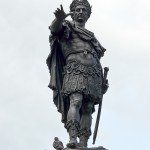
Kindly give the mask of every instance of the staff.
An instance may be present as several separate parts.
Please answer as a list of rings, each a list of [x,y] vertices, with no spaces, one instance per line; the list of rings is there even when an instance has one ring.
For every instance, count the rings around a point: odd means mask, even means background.
[[[101,111],[102,105],[103,95],[101,101],[99,104],[98,112],[95,126],[93,137],[93,143],[94,145],[96,140],[98,129],[100,118]],[[105,67],[104,70],[103,85],[107,83],[107,76],[109,69],[108,67]]]

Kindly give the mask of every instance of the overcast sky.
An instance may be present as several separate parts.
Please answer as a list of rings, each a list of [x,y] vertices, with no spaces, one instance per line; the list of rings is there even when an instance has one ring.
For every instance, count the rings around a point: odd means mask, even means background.
[[[47,86],[49,81],[49,73],[46,64],[46,59],[50,51],[48,39],[49,33],[48,27],[54,18],[53,11],[63,3],[65,12],[69,12],[69,6],[72,0],[18,0],[0,0],[0,150],[52,150],[53,137],[58,136],[65,145],[68,141],[68,135],[61,122],[61,117],[53,103],[52,97],[52,93]],[[150,21],[150,0],[89,0],[92,6],[92,14],[87,23],[86,28],[94,32],[99,41],[107,50],[101,61],[103,67],[108,66],[110,70],[108,75],[110,87],[104,98],[99,130],[95,146],[103,146],[110,150],[133,150],[150,149],[150,98]],[[88,145],[92,148],[92,135]],[[96,112],[93,116],[93,124],[95,124]],[[93,125],[92,132],[94,127]]]

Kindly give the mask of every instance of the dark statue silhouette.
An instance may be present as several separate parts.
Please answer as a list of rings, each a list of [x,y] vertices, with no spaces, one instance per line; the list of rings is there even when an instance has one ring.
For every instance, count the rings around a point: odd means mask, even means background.
[[[51,24],[49,28],[51,32],[49,40],[50,41],[51,51],[47,59],[47,64],[51,75],[49,86],[53,91],[53,100],[58,110],[62,115],[62,120],[69,135],[70,139],[67,144],[67,148],[73,149],[78,148],[87,148],[88,140],[91,135],[92,115],[95,109],[95,105],[99,104],[99,108],[97,120],[94,133],[93,143],[95,143],[98,127],[101,110],[103,96],[106,92],[108,88],[108,83],[107,76],[108,68],[104,68],[104,74],[100,61],[101,57],[103,57],[106,50],[98,41],[92,32],[86,29],[85,28],[85,24],[89,18],[91,14],[91,6],[87,0],[73,0],[70,6],[70,13],[66,14],[64,10],[62,5],[54,11],[55,19]],[[65,20],[70,14],[72,21]],[[79,138],[79,142],[77,142],[77,138]]]

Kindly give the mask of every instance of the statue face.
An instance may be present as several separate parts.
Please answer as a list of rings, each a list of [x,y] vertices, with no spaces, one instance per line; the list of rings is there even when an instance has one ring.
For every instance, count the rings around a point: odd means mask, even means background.
[[[80,5],[76,7],[74,13],[73,20],[77,22],[82,22],[80,23],[86,22],[88,18],[88,14],[86,6]]]

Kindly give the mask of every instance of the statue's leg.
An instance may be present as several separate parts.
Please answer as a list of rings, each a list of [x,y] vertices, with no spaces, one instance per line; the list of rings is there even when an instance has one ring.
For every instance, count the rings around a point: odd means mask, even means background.
[[[80,127],[79,138],[80,139],[79,146],[82,147],[87,147],[88,140],[91,135],[91,131],[92,119],[92,114],[94,103],[92,102],[85,102],[85,103],[82,108],[82,115],[80,123]]]
[[[70,107],[68,113],[67,118],[68,122],[70,120],[75,120],[79,122],[80,120],[79,110],[80,110],[82,103],[83,95],[80,93],[74,93],[72,94],[71,94],[69,98],[70,98]]]
[[[80,109],[82,104],[83,95],[80,93],[74,93],[70,95],[70,107],[68,112],[67,119],[66,127],[68,132],[69,132],[70,140],[68,144],[67,143],[67,147],[71,148],[75,148],[77,145],[77,139],[79,128],[80,117],[79,112]]]

